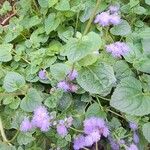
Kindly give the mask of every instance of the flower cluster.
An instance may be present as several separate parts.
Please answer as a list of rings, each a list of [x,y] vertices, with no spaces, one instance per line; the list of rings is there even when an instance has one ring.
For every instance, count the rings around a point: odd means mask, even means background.
[[[38,74],[38,75],[40,79],[45,80],[47,79],[46,74],[46,70],[40,70]]]
[[[72,92],[76,92],[78,88],[76,84],[72,83],[71,81],[75,80],[78,75],[78,72],[74,69],[68,73],[67,78],[69,80],[64,80],[59,82],[57,85],[58,88],[63,90],[67,92],[67,91]]]
[[[119,59],[122,55],[123,56],[129,52],[129,48],[127,44],[123,42],[117,42],[110,44],[106,46],[106,51],[110,53],[115,57],[119,57]]]
[[[97,23],[102,26],[115,25],[117,25],[121,23],[121,19],[119,13],[119,6],[113,6],[113,5],[109,7],[108,11],[104,12],[101,13],[97,15],[94,21],[94,23]]]
[[[101,138],[101,136],[107,137],[109,135],[109,131],[107,126],[106,125],[104,120],[100,118],[95,117],[91,117],[91,118],[85,120],[84,123],[84,135],[79,135],[74,141],[74,149],[77,150],[81,149],[82,148],[91,146],[95,143],[99,141]]]
[[[69,118],[65,118],[64,120],[59,120],[57,126],[56,125],[57,131],[57,132],[61,137],[65,137],[68,133],[68,129],[72,124],[73,118],[71,117],[67,117]]]
[[[23,132],[27,132],[31,130],[31,129],[37,127],[38,129],[39,127],[41,131],[46,132],[50,129],[51,124],[51,120],[53,117],[54,116],[50,116],[47,110],[44,106],[40,106],[38,107],[34,110],[34,112],[33,117],[31,121],[30,122],[29,118],[24,118],[24,119],[21,124],[20,126],[20,130]]]
[[[138,150],[137,146],[135,144],[131,144],[130,146],[125,149],[127,150]]]

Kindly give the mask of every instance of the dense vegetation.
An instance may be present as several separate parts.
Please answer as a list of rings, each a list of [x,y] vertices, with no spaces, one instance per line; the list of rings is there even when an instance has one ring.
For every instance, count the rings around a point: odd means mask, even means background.
[[[0,8],[1,21],[0,30],[0,131],[0,150],[95,150],[148,150],[150,139],[150,38],[150,0],[18,0],[10,1],[4,1]]]

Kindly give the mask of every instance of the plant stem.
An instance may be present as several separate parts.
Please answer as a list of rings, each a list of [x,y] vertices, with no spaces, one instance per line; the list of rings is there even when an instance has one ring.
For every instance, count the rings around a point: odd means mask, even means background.
[[[96,142],[96,150],[98,150],[98,142]]]
[[[84,147],[82,148],[85,150],[90,150],[88,148]]]
[[[96,5],[92,13],[90,18],[84,31],[83,36],[87,34],[90,28],[92,22],[97,11],[99,4],[100,4],[100,0],[97,0]]]
[[[76,129],[72,127],[69,128],[77,132],[83,133],[83,131],[81,130]]]
[[[123,116],[107,108],[106,110],[124,119],[125,119]]]
[[[11,145],[7,139],[5,134],[4,129],[2,123],[1,116],[0,118],[0,131],[3,141],[10,145]]]
[[[0,93],[0,96],[13,96],[24,95],[26,95],[21,92],[17,92],[15,93]]]
[[[109,101],[110,101],[110,99],[103,97],[99,95],[97,95],[98,97],[104,100]]]

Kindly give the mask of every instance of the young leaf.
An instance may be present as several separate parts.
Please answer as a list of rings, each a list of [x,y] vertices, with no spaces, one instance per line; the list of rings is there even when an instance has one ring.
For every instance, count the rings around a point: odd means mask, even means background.
[[[150,122],[146,123],[145,123],[142,128],[143,133],[144,137],[148,140],[149,143],[150,141]]]

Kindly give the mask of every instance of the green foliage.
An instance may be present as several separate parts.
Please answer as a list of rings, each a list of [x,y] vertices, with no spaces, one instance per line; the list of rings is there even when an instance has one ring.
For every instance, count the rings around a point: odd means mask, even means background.
[[[125,140],[125,144],[120,146],[121,150],[133,143],[133,132],[129,127],[128,122],[136,122],[139,128],[135,131],[138,133],[140,141],[138,145],[138,150],[146,150],[150,141],[150,122],[149,118],[150,112],[150,29],[149,25],[150,11],[150,0],[131,0],[127,1],[123,0],[62,0],[15,0],[11,3],[5,0],[0,7],[0,20],[2,24],[0,26],[0,124],[0,150],[54,150],[58,149],[65,150],[73,150],[73,141],[76,136],[82,133],[84,120],[93,116],[101,118],[105,120],[110,132],[109,135],[115,141]],[[41,105],[46,107],[52,118],[49,132],[41,132],[39,128],[34,128],[30,131],[25,133],[20,131],[20,124],[26,116],[31,121],[35,109]],[[120,8],[118,14],[121,18],[121,23],[117,25],[102,26],[94,23],[96,15],[104,11],[108,11],[110,5],[118,5]],[[129,47],[129,52],[117,58],[106,51],[106,45],[119,41],[126,43]],[[57,132],[56,128],[59,120],[66,120],[68,116],[73,116],[73,123],[71,127],[67,129],[68,133],[65,137],[61,137]],[[108,139],[101,138],[100,145],[107,149],[111,149],[110,144]],[[74,80],[70,79],[68,74],[74,71],[75,69],[78,74]],[[67,85],[62,85],[62,89],[57,88],[60,81],[65,81]],[[95,144],[88,149],[94,149]],[[108,18],[102,18],[103,21]]]

